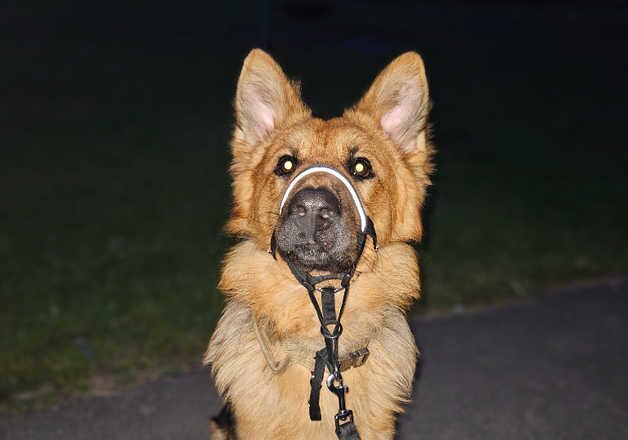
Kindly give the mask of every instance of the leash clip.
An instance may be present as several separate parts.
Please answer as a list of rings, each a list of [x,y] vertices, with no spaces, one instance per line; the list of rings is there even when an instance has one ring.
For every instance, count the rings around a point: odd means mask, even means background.
[[[348,388],[344,384],[342,377],[338,369],[334,369],[336,370],[327,377],[327,386],[329,390],[337,396],[339,404],[339,410],[335,417],[336,423],[337,428],[340,421],[345,421],[347,418],[352,417],[352,411],[346,408],[345,394],[348,392]],[[335,384],[337,381],[337,385]]]
[[[348,388],[344,385],[342,377],[339,371],[337,369],[327,377],[327,385],[330,391],[334,393],[338,397],[339,405],[339,410],[334,417],[335,427],[335,431],[339,439],[359,439],[359,436],[355,428],[352,410],[346,408],[345,395],[348,391]]]

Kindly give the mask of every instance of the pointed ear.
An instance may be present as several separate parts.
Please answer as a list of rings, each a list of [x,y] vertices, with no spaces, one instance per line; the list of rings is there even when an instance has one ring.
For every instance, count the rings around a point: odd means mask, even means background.
[[[298,86],[290,82],[286,77],[280,66],[265,52],[259,49],[254,49],[248,55],[244,61],[241,73],[238,82],[235,101],[236,123],[236,138],[241,139],[247,146],[252,146],[266,139],[270,134],[290,117],[309,114],[308,110],[301,100]]]
[[[426,138],[424,133],[429,109],[429,100],[428,85],[422,58],[415,52],[407,52],[393,60],[377,77],[367,92],[357,105],[356,110],[367,113],[374,117],[384,132],[403,153],[413,153],[425,148]]]

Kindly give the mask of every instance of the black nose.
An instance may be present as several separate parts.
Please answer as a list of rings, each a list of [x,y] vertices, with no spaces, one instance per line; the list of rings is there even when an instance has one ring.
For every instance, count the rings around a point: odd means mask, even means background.
[[[333,193],[324,188],[304,188],[296,193],[293,197],[288,207],[288,215],[293,222],[297,223],[299,232],[298,235],[299,241],[304,241],[312,244],[316,242],[316,238],[318,233],[325,230],[338,221],[341,213],[338,199]]]

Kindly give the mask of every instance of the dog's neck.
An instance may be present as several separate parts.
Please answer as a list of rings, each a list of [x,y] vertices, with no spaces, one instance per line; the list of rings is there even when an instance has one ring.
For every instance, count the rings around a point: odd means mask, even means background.
[[[311,340],[320,344],[319,324],[305,289],[294,277],[284,261],[274,259],[252,241],[245,240],[232,248],[225,261],[219,287],[230,300],[239,302],[250,308],[255,319],[272,323],[270,335],[273,339],[296,338],[303,341]],[[358,274],[352,281],[343,322],[344,332],[343,339],[348,342],[362,338],[381,325],[387,309],[398,309],[407,310],[413,301],[419,297],[419,274],[415,250],[409,245],[398,241],[381,247],[375,256],[365,252],[357,269]]]

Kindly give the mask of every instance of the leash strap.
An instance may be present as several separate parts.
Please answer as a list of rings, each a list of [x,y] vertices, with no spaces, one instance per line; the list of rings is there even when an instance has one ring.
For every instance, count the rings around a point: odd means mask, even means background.
[[[321,421],[320,400],[320,392],[326,367],[331,374],[334,368],[330,360],[330,355],[333,351],[333,347],[330,348],[327,343],[327,338],[325,338],[326,346],[320,350],[316,352],[315,359],[314,369],[311,373],[310,385],[311,385],[309,404],[309,415],[311,420],[316,421]],[[338,323],[335,308],[335,296],[336,290],[332,287],[325,287],[321,289],[321,304],[320,311],[312,292],[310,299],[312,300],[321,324],[321,331],[325,334],[327,327]]]
[[[311,373],[310,383],[311,387],[309,401],[309,415],[311,420],[316,421],[321,421],[320,400],[320,392],[322,385],[323,378],[326,366],[330,373],[334,370],[329,360],[328,348],[326,347],[316,352],[315,359],[314,369]],[[321,289],[322,317],[322,326],[332,325],[338,322],[335,309],[335,296],[336,290],[332,287],[325,287]]]
[[[315,356],[315,365],[311,376],[310,383],[311,387],[309,401],[309,416],[312,421],[321,421],[320,400],[320,392],[322,385],[323,377],[326,365],[326,349],[320,349]]]
[[[321,289],[321,295],[322,309],[324,321],[323,324],[326,325],[330,325],[336,323],[337,321],[335,309],[335,289],[332,287],[325,287]]]
[[[320,288],[321,296],[320,306],[315,295],[315,285],[326,279],[315,279],[308,274],[303,274],[295,267],[288,263],[295,276],[302,282],[307,291],[321,325],[320,329],[324,339],[325,347],[316,353],[314,370],[311,375],[310,382],[309,414],[311,420],[321,420],[320,402],[320,390],[326,366],[330,374],[325,381],[329,390],[337,396],[339,405],[338,413],[334,417],[336,434],[339,440],[359,440],[360,438],[354,423],[352,411],[346,408],[345,396],[347,392],[347,388],[344,384],[341,372],[341,365],[338,346],[339,338],[343,330],[340,320],[345,309],[349,288],[349,284],[355,268],[341,276],[333,276],[337,279],[341,279],[341,287],[337,289],[330,287]],[[337,315],[335,308],[335,294],[342,291],[342,298],[340,308]]]

